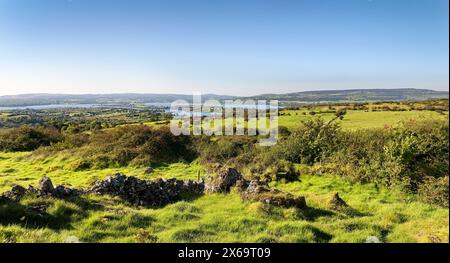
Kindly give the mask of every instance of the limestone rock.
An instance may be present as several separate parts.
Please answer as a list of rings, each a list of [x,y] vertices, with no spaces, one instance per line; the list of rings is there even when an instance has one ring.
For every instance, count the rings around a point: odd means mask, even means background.
[[[203,182],[184,181],[178,180],[174,178],[168,179],[146,180],[142,180],[132,176],[127,177],[122,174],[115,174],[117,175],[107,177],[105,180],[95,182],[94,185],[89,192],[100,194],[107,194],[120,197],[136,205],[149,205],[158,206],[165,205],[172,202],[180,200],[184,195],[195,194],[202,194],[204,190],[204,186]]]
[[[25,188],[19,185],[14,185],[11,189],[10,191],[5,192],[2,196],[6,199],[8,199],[14,201],[19,201],[22,197],[26,195],[27,191]]]
[[[262,182],[258,180],[252,180],[249,184],[246,190],[241,193],[241,198],[244,200],[257,201],[276,206],[285,207],[295,207],[301,209],[306,208],[306,199],[302,196],[295,196],[289,193],[283,192],[277,189],[271,189],[267,183]]]
[[[52,181],[46,176],[44,176],[39,182],[39,186],[41,190],[44,194],[49,194],[53,193],[54,187]]]
[[[207,176],[205,183],[205,191],[209,193],[225,193],[229,192],[231,187],[235,185],[238,181],[243,179],[242,175],[234,168],[220,168],[217,175]]]

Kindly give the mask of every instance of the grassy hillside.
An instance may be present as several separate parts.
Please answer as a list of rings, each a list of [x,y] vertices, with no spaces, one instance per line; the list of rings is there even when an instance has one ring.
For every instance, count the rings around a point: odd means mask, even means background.
[[[280,111],[280,125],[288,128],[292,133],[282,135],[278,144],[270,149],[258,148],[255,137],[204,137],[174,138],[167,129],[167,122],[159,121],[123,126],[89,129],[56,129],[42,126],[0,129],[0,143],[4,150],[0,155],[0,193],[10,190],[13,185],[35,185],[43,175],[50,177],[54,184],[86,189],[95,181],[118,172],[144,179],[172,178],[196,180],[211,174],[210,167],[218,163],[232,165],[250,179],[256,177],[269,180],[272,187],[307,198],[307,209],[284,208],[257,202],[242,201],[238,192],[234,189],[228,194],[211,194],[188,198],[162,207],[134,206],[117,197],[87,194],[77,197],[61,199],[27,196],[19,202],[0,202],[0,242],[64,242],[69,241],[92,242],[364,242],[374,236],[382,242],[449,242],[449,210],[442,198],[448,191],[448,111],[405,108],[393,110],[347,110],[344,118],[326,127],[317,117],[327,121],[335,117],[338,106],[331,112],[330,106],[315,106],[299,109],[287,109]],[[349,207],[335,209],[329,202],[337,191]],[[146,174],[149,164],[153,169],[152,174]],[[389,126],[397,128],[376,129]]]
[[[75,236],[82,242],[365,242],[369,236],[376,236],[383,242],[448,242],[448,209],[435,207],[408,199],[394,192],[368,184],[351,183],[335,176],[314,176],[303,174],[299,181],[290,183],[274,183],[273,186],[289,192],[304,195],[307,199],[308,209],[302,210],[273,207],[259,203],[246,203],[241,201],[237,193],[208,195],[189,201],[181,201],[162,208],[137,207],[129,205],[117,198],[87,195],[78,199],[66,200],[27,198],[14,207],[0,206],[0,242],[63,242]],[[56,171],[61,162],[57,158],[40,161],[24,158],[28,153],[0,154],[1,179],[1,190],[5,189],[15,182],[24,185],[36,182],[41,174],[47,174],[57,183],[66,183],[75,186],[84,186],[96,179],[116,170],[110,169],[96,171],[74,172],[60,168]],[[154,175],[144,175],[143,170],[130,167],[120,169],[120,171],[143,178],[172,177],[196,179],[197,173],[201,166],[179,163],[166,166],[157,167]],[[339,212],[331,209],[328,202],[335,191],[352,207]],[[48,205],[46,218],[27,218],[25,207],[43,205]]]
[[[445,98],[449,98],[449,93],[445,91],[437,91],[422,89],[356,89],[352,90],[334,90],[312,91],[299,92],[283,94],[266,94],[253,97],[256,99],[277,99],[281,101],[290,102],[351,102],[382,101],[402,101],[421,100]]]

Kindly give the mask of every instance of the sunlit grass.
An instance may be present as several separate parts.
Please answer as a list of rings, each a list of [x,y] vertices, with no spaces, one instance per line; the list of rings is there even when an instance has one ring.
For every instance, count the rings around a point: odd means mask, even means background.
[[[394,192],[368,184],[354,184],[335,176],[319,176],[301,175],[298,181],[287,183],[274,183],[273,186],[285,191],[306,196],[307,203],[309,207],[305,210],[279,208],[252,202],[242,202],[238,193],[207,195],[188,201],[182,201],[159,208],[132,206],[116,197],[90,195],[75,199],[62,200],[27,197],[18,204],[0,205],[0,242],[63,242],[76,236],[81,242],[364,242],[370,236],[375,236],[383,242],[448,242],[449,226],[447,209],[435,207],[418,202],[405,200]],[[196,179],[201,167],[195,164],[176,163],[169,165],[155,165],[153,175],[144,175],[145,168],[127,167],[123,168],[75,172],[63,167],[58,169],[52,168],[61,163],[60,157],[53,157],[43,160],[30,158],[28,153],[0,153],[0,184],[2,191],[7,190],[14,182],[22,185],[35,184],[42,175],[47,175],[56,183],[68,183],[77,187],[85,187],[92,181],[118,171],[148,179],[164,177],[176,177],[180,179]],[[343,211],[335,211],[331,209],[328,202],[335,191],[352,207]],[[42,218],[31,217],[27,212],[26,206],[47,203],[47,214]]]
[[[448,119],[448,113],[440,113],[432,111],[378,111],[372,112],[358,111],[348,110],[343,120],[338,120],[343,129],[354,129],[377,128],[382,128],[386,126],[390,126],[395,125],[403,121],[431,119]],[[334,117],[334,113],[325,113],[310,115],[308,110],[287,110],[281,112],[285,115],[279,116],[279,125],[292,129],[299,126],[301,121],[313,118],[319,116],[326,120],[328,120]]]

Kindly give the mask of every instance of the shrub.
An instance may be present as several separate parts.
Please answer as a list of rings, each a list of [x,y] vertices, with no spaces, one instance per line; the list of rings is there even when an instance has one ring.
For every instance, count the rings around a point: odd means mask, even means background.
[[[80,152],[85,156],[92,160],[93,166],[101,168],[112,165],[125,166],[131,163],[138,165],[144,165],[143,161],[165,162],[179,161],[180,158],[187,160],[194,158],[195,156],[191,149],[190,141],[188,137],[184,136],[174,136],[167,127],[155,128],[139,125],[133,126],[125,126],[110,130],[105,130],[99,131],[93,134],[88,144],[80,148]]]
[[[419,187],[418,193],[421,200],[429,203],[449,208],[449,177],[447,176],[436,178],[428,176],[424,179],[422,184]]]
[[[221,163],[223,164],[242,154],[251,153],[253,148],[256,141],[255,138],[244,136],[232,136],[210,137],[202,136],[194,142],[196,151],[202,163]]]
[[[31,151],[36,149],[42,146],[48,146],[61,140],[61,133],[57,129],[39,126],[37,127],[25,126],[21,126],[21,127],[9,129],[0,133],[0,151]]]
[[[329,122],[325,122],[320,118],[315,118],[315,119],[304,121],[300,127],[296,130],[285,140],[275,146],[274,154],[281,157],[286,160],[297,163],[313,164],[332,154],[338,148],[338,141],[339,125]]]

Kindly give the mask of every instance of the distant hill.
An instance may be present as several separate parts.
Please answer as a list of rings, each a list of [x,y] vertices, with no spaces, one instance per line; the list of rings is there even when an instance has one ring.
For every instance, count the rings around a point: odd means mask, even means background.
[[[438,91],[423,89],[356,89],[352,90],[332,90],[310,91],[282,94],[265,94],[252,97],[254,99],[277,99],[281,101],[294,102],[292,101],[301,102],[327,102],[350,101],[364,102],[365,101],[396,101],[419,100],[449,98],[449,92]]]
[[[180,99],[188,101],[192,101],[192,95],[174,94],[149,94],[127,93],[121,94],[86,94],[80,95],[58,94],[32,94],[14,95],[0,96],[0,107],[28,106],[62,104],[83,104],[124,105],[142,103],[172,102]],[[219,100],[226,99],[231,99],[235,98],[232,96],[209,94],[205,94],[201,97],[204,99],[215,99]]]
[[[311,91],[299,92],[283,94],[265,94],[247,97],[241,97],[224,95],[208,94],[203,94],[202,99],[214,99],[218,100],[231,99],[276,99],[282,102],[303,102],[307,103],[324,102],[357,101],[357,102],[370,101],[395,101],[432,99],[449,98],[449,92],[437,91],[422,89],[356,89],[354,90],[333,90]],[[147,94],[125,93],[123,94],[90,94],[78,95],[56,94],[28,94],[20,95],[0,96],[0,107],[28,106],[39,105],[62,104],[108,104],[125,105],[138,103],[167,102],[171,102],[180,99],[191,101],[193,95],[179,94]]]

